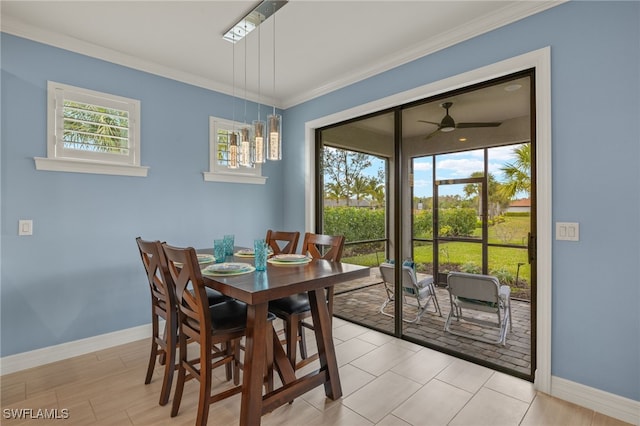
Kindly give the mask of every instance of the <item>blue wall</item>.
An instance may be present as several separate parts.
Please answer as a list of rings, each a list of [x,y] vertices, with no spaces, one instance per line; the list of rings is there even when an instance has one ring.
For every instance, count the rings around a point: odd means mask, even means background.
[[[149,323],[149,294],[134,238],[160,239],[176,245],[211,247],[214,238],[234,232],[238,244],[251,245],[254,238],[263,238],[268,227],[282,228],[283,183],[281,162],[268,162],[262,172],[268,178],[266,185],[204,182],[202,173],[209,169],[209,115],[231,119],[232,98],[210,91],[8,35],[2,33],[2,247],[1,330],[2,356],[9,355]],[[46,120],[47,80],[141,100],[141,163],[150,168],[147,178],[41,171],[35,170],[33,157],[46,157]],[[17,237],[18,219],[33,219],[34,236]],[[242,116],[243,102],[236,102],[236,119]],[[256,104],[247,108],[257,113]]]
[[[552,93],[553,221],[580,222],[580,242],[553,241],[552,346],[552,375],[640,401],[640,198],[640,2],[570,2],[318,98],[285,111],[285,139],[290,142],[288,158],[297,158],[297,163],[287,162],[286,174],[299,177],[285,181],[287,193],[295,195],[286,200],[286,223],[304,227],[304,214],[298,208],[305,191],[297,182],[304,178],[304,127],[302,123],[551,45]]]
[[[2,150],[1,154],[2,216],[2,352],[4,356],[148,323],[148,297],[134,240],[137,235],[186,245],[209,246],[213,238],[233,229],[240,243],[247,244],[269,226],[304,230],[304,122],[547,46],[552,48],[553,221],[575,221],[581,223],[580,243],[557,242],[553,243],[553,294],[552,375],[640,401],[640,171],[640,4],[636,2],[570,2],[284,111],[284,162],[267,164],[263,173],[270,178],[265,186],[204,183],[201,172],[208,168],[208,115],[229,118],[230,97],[6,35],[2,35]],[[46,156],[46,79],[142,100],[142,164],[151,167],[148,178],[137,178],[34,171],[34,156]],[[34,219],[34,236],[17,237],[17,219]]]

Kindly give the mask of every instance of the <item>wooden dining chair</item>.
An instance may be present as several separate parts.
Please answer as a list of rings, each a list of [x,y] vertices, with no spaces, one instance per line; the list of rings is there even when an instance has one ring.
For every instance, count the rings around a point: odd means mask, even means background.
[[[307,293],[301,293],[296,295],[274,300],[269,303],[269,311],[284,321],[285,337],[287,348],[287,355],[294,369],[302,367],[316,358],[309,358],[307,354],[306,343],[304,328],[314,329],[312,325],[303,321],[311,316],[309,300]],[[310,233],[305,233],[301,253],[316,259],[323,259],[340,262],[344,246],[344,237]],[[333,313],[333,286],[326,289],[327,300],[330,318]],[[300,347],[301,362],[297,364],[297,350],[298,342]]]
[[[274,255],[283,254],[291,254],[295,253],[297,248],[300,232],[278,231],[268,230],[266,236],[265,241],[273,251]]]
[[[144,384],[150,384],[156,363],[160,357],[160,364],[164,366],[163,382],[160,395],[159,404],[166,405],[169,398],[175,367],[177,328],[177,312],[175,306],[175,290],[160,241],[146,241],[137,236],[136,240],[144,267],[147,275],[151,296],[152,332],[150,356]],[[164,334],[160,336],[159,322],[161,318],[165,320]]]
[[[159,359],[160,365],[164,365],[163,384],[161,390],[159,405],[167,405],[173,380],[177,342],[177,320],[178,316],[176,302],[175,287],[168,269],[167,261],[160,241],[146,241],[137,236],[136,240],[147,277],[151,296],[152,333],[150,357],[145,380],[145,384],[150,384],[156,363]],[[230,299],[216,290],[207,288],[206,294],[209,305],[220,303]],[[165,325],[162,336],[160,334],[160,319],[165,319]]]
[[[167,260],[169,272],[174,283],[178,310],[178,324],[179,346],[178,375],[171,413],[171,417],[175,417],[178,413],[181,402],[185,382],[194,378],[200,385],[196,425],[206,425],[210,404],[242,392],[239,373],[242,366],[240,359],[240,339],[246,335],[247,306],[242,302],[232,299],[210,306],[208,300],[196,253],[193,248],[179,248],[164,244],[162,246]],[[225,365],[227,381],[233,378],[235,387],[211,395],[213,369]],[[189,359],[187,352],[187,341],[199,343],[199,352],[197,358]],[[272,384],[272,360],[267,360],[268,369],[265,381],[268,387]],[[272,345],[271,323],[268,325],[265,345]],[[267,348],[267,355],[272,354],[274,350]]]

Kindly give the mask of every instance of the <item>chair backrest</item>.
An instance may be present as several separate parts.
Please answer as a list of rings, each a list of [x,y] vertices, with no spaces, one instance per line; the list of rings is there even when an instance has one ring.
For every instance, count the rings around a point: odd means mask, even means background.
[[[180,313],[180,332],[191,338],[201,341],[210,334],[211,326],[211,320],[208,307],[208,300],[195,249],[191,247],[185,248],[174,247],[164,243],[162,246],[166,257],[170,274],[175,285],[177,305]],[[201,335],[201,330],[205,331]]]
[[[268,230],[266,236],[265,241],[272,249],[275,255],[280,254],[291,254],[295,253],[297,248],[300,232],[276,231]],[[284,243],[284,247],[281,247],[280,243]]]
[[[152,304],[165,312],[169,311],[173,312],[172,308],[175,307],[176,300],[174,284],[168,269],[168,265],[162,247],[161,241],[146,241],[141,239],[141,237],[137,237],[136,240],[140,254],[146,273],[151,294]]]
[[[489,275],[476,274],[457,272],[450,272],[448,275],[448,284],[451,295],[469,300],[491,303],[498,307],[499,299],[500,282],[497,277]]]
[[[341,261],[342,254],[344,247],[344,236],[334,236],[319,234],[315,234],[306,232],[304,237],[302,249],[301,253],[310,255],[312,258],[319,259],[324,259],[337,262]]]
[[[414,271],[411,266],[403,265],[402,268],[402,286],[405,293],[413,294],[417,294],[418,290],[417,285],[417,279]],[[382,263],[380,266],[380,270],[384,281],[392,286],[395,286],[395,264],[387,263]]]

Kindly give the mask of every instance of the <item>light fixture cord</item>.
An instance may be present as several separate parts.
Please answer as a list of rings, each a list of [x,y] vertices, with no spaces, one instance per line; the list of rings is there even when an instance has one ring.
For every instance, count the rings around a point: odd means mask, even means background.
[[[260,70],[261,58],[260,54],[261,48],[261,31],[260,26],[262,22],[262,18],[260,16],[260,22],[258,25],[258,81],[258,94],[257,92],[258,98],[257,106],[258,112],[257,118],[259,122],[260,120],[261,98],[261,91]]]
[[[276,97],[275,92],[275,80],[276,76],[275,72],[276,68],[276,21],[275,4],[274,2],[273,27],[273,103],[274,101],[273,108],[273,115],[277,114],[276,113],[275,100]]]
[[[235,132],[235,98],[236,100],[235,93],[235,42],[236,44],[235,35],[235,30],[233,33],[232,62],[232,115],[233,127],[232,131]]]
[[[247,47],[248,43],[247,41],[247,37],[245,37],[244,48],[244,95],[243,93],[244,101],[244,124],[247,124],[246,115],[247,117]],[[246,18],[245,21],[245,34],[247,33],[247,29]]]

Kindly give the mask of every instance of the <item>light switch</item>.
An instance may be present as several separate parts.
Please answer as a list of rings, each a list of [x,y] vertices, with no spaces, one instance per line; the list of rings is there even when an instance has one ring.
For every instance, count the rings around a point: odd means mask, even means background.
[[[579,241],[579,223],[556,222],[556,240]]]
[[[19,220],[19,226],[18,235],[21,236],[28,236],[33,234],[33,221],[31,220]]]

